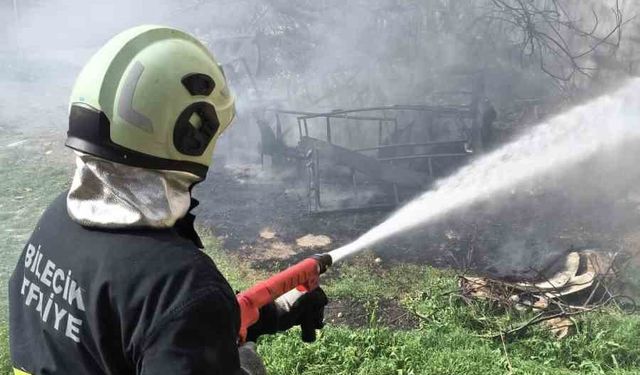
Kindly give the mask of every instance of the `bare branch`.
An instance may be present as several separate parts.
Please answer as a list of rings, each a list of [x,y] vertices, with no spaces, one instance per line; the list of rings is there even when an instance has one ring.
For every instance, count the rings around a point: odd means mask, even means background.
[[[604,26],[596,9],[591,7],[592,23],[591,27],[583,28],[584,21],[573,19],[562,0],[552,0],[541,6],[534,0],[489,0],[494,8],[481,18],[492,24],[499,23],[503,26],[507,26],[512,36],[519,39],[520,53],[523,61],[529,59],[537,60],[541,70],[555,79],[561,81],[571,81],[577,73],[588,76],[593,69],[586,58],[605,46],[615,49],[619,46],[622,35],[622,27],[632,19],[625,20],[618,0],[611,10],[614,20],[613,25]]]

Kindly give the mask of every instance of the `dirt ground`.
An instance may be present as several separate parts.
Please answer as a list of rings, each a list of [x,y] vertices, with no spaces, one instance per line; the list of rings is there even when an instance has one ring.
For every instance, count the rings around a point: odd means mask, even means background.
[[[418,327],[420,322],[420,318],[406,308],[400,305],[398,301],[390,299],[380,299],[374,304],[364,304],[360,301],[348,299],[331,300],[325,311],[325,321],[332,324],[343,325],[355,328],[377,326],[390,327],[396,329],[412,329]]]
[[[231,251],[238,252],[247,258],[258,262],[290,258],[296,255],[327,251],[351,241],[381,220],[388,213],[376,212],[355,215],[337,213],[333,214],[313,215],[308,213],[307,206],[306,190],[302,182],[294,175],[274,174],[268,168],[263,169],[257,164],[216,168],[210,172],[206,180],[197,187],[194,194],[201,204],[196,211],[199,223],[211,228],[219,238],[223,240],[225,248]]]

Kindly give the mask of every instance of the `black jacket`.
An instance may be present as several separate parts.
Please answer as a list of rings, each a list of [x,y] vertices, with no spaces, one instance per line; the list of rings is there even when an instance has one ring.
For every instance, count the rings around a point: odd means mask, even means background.
[[[67,213],[66,194],[61,194],[44,213],[24,249],[9,283],[10,309],[10,342],[11,358],[15,367],[32,374],[235,374],[240,372],[236,340],[239,326],[238,306],[232,289],[211,260],[194,243],[199,239],[188,236],[175,228],[164,230],[99,230],[86,228],[72,221]]]

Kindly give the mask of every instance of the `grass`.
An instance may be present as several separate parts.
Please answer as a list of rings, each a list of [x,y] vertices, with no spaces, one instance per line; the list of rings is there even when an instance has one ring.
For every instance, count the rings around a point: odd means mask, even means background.
[[[367,326],[356,328],[328,325],[313,344],[302,344],[298,330],[259,339],[258,348],[271,374],[369,374],[373,375],[448,374],[486,375],[491,374],[640,374],[640,316],[623,314],[613,311],[594,313],[578,318],[576,332],[565,340],[557,341],[540,329],[533,329],[505,340],[483,337],[488,334],[527,318],[527,315],[507,314],[484,303],[465,304],[449,293],[457,287],[457,280],[454,273],[422,266],[403,264],[379,265],[368,255],[330,270],[323,279],[325,290],[331,299],[348,298],[369,306],[372,315]],[[64,163],[52,163],[40,148],[8,148],[3,146],[21,138],[17,134],[0,134],[0,309],[0,374],[10,374],[6,312],[6,282],[25,241],[42,211],[51,200],[67,186],[71,167]],[[210,231],[203,231],[208,253],[236,289],[240,290],[267,276],[265,271],[252,269],[248,263],[222,250],[220,244]],[[409,330],[395,330],[379,325],[375,319],[377,300],[393,299],[409,312],[421,317],[419,326]]]
[[[392,291],[403,305],[423,317],[421,327],[406,331],[395,331],[372,323],[369,327],[354,329],[343,327],[326,327],[315,344],[301,344],[297,331],[260,339],[259,348],[272,374],[509,374],[640,374],[640,318],[611,311],[591,314],[577,320],[577,331],[568,338],[558,341],[542,330],[535,328],[517,338],[507,339],[504,345],[500,338],[494,339],[482,337],[515,321],[522,321],[529,316],[516,316],[496,310],[486,303],[476,303],[469,305],[452,297],[448,292],[455,287],[455,277],[449,272],[397,264],[388,271],[391,279],[396,275],[404,275],[414,281],[413,285],[400,291],[390,283],[383,283],[375,277],[355,282],[354,275],[368,275],[370,269],[363,266],[349,266],[349,274],[335,278],[328,283],[326,290],[345,290],[356,285],[356,295],[370,299],[385,297]],[[380,289],[374,290],[373,285],[378,285]]]

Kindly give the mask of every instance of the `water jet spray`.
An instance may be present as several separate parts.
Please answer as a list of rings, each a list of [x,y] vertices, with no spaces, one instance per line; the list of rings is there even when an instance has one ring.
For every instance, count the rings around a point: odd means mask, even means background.
[[[452,175],[438,182],[434,188],[420,195],[398,210],[387,219],[352,242],[335,250],[308,258],[241,293],[237,297],[241,311],[240,341],[244,341],[248,327],[259,319],[259,309],[293,288],[308,292],[319,286],[319,276],[332,265],[357,254],[381,241],[416,227],[430,223],[452,212],[500,195],[525,182],[568,167],[585,160],[597,153],[617,146],[622,142],[640,138],[640,79],[633,79],[614,93],[606,95],[574,108],[534,127],[513,141],[475,160]],[[302,323],[303,341],[313,341],[316,333]]]

